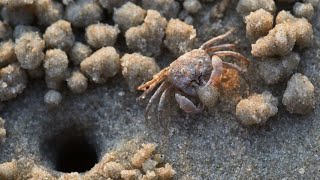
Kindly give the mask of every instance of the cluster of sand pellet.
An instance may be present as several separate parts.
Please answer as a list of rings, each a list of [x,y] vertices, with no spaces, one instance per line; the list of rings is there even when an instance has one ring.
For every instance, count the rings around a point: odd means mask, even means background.
[[[129,49],[140,52],[145,55],[151,56],[154,55],[158,55],[161,53],[161,49],[162,41],[165,35],[165,29],[167,25],[167,20],[163,17],[162,17],[160,13],[154,10],[148,10],[146,16],[142,25],[136,27],[132,27],[126,31],[125,36],[127,45]]]
[[[172,179],[175,174],[173,167],[169,163],[165,163],[164,156],[156,153],[156,149],[157,145],[153,143],[142,144],[140,148],[135,140],[124,143],[123,146],[111,152],[104,155],[99,163],[98,163],[90,170],[82,174],[76,172],[70,173],[60,173],[60,175],[54,175],[44,168],[35,164],[32,159],[24,159],[14,160],[1,164],[0,165],[0,179],[48,179],[53,180],[94,179],[110,179],[133,180],[151,180],[158,179],[167,180]]]
[[[113,46],[117,39],[117,36],[119,32],[119,30],[117,26],[114,27],[106,24],[98,23],[100,24],[94,24],[90,25],[86,28],[86,32],[85,34],[87,43],[92,47],[92,48],[97,49],[107,46]]]
[[[16,38],[15,51],[16,57],[22,68],[29,70],[31,70],[35,69],[39,67],[43,61],[45,56],[43,52],[43,51],[45,47],[45,43],[37,32],[30,32],[26,33],[23,33],[17,40]]]
[[[276,7],[273,0],[265,1],[241,0],[238,4],[237,11],[245,16],[245,21],[247,25],[247,36],[251,39],[255,39],[259,38],[252,46],[252,54],[257,57],[276,56],[283,56],[287,55],[291,52],[295,45],[302,49],[311,45],[313,34],[312,26],[308,20],[312,19],[313,13],[313,7],[311,3],[296,3],[293,8],[293,11],[296,16],[291,15],[291,13],[287,11],[280,11],[276,17],[275,27],[273,28],[273,21]],[[271,9],[270,4],[273,4]]]
[[[200,12],[198,11],[202,8],[202,4],[197,0],[186,0],[183,2],[183,6],[186,11],[191,14],[196,14],[194,13]]]
[[[0,69],[0,99],[1,101],[5,101],[14,98],[19,94],[21,94],[26,87],[27,83],[27,76],[25,70],[22,69],[18,63],[12,63],[14,64],[9,64],[9,65]]]
[[[72,30],[71,23],[67,21],[63,20],[59,20],[52,24],[48,27],[43,35],[45,42],[47,48],[58,48],[66,52],[70,50],[74,43],[75,39],[75,37]]]
[[[43,65],[45,72],[45,78],[48,88],[56,89],[60,89],[63,82],[64,81],[67,74],[68,64],[69,63],[67,55],[65,52],[59,49],[49,49],[51,50],[47,50]]]
[[[275,84],[290,77],[297,69],[301,60],[299,54],[293,51],[295,46],[299,50],[312,46],[313,34],[312,24],[309,21],[313,18],[314,8],[318,8],[314,1],[296,2],[292,8],[293,15],[288,11],[281,10],[274,18],[276,10],[275,2],[272,0],[267,1],[257,0],[240,0],[237,9],[239,13],[245,16],[246,30],[247,37],[252,41],[256,41],[252,46],[252,54],[257,57],[257,71],[261,78],[268,84]],[[293,76],[288,83],[288,87],[284,93],[282,102],[288,111],[292,113],[305,114],[310,112],[314,106],[314,89],[312,84],[306,76],[299,74]],[[254,95],[245,100],[243,100],[238,104],[236,113],[241,122],[246,125],[255,124],[264,124],[269,117],[273,116],[277,112],[276,107],[278,103],[272,103],[274,108],[269,107],[270,102],[264,101],[264,103],[261,100],[261,96]],[[284,3],[291,3],[296,1],[280,1]],[[267,107],[273,111],[267,110],[261,107]],[[260,103],[265,104],[262,106],[257,106]]]
[[[189,25],[185,23],[178,19],[171,19],[168,23],[168,25],[166,29],[166,36],[164,42],[165,46],[172,52],[177,56],[181,55],[192,50],[193,44],[195,40],[196,36],[196,31],[193,27],[192,25]]]
[[[275,115],[278,111],[278,99],[274,97],[273,97],[271,93],[267,91],[266,91],[261,94],[255,94],[249,97],[248,99],[244,99],[239,102],[236,108],[236,114],[242,124],[246,125],[263,124],[271,117]]]
[[[313,35],[312,25],[308,21],[307,19],[301,18],[296,18],[291,15],[290,12],[285,11],[281,11],[276,18],[276,25],[273,29],[269,31],[268,35],[264,36],[257,40],[255,44],[252,45],[252,54],[257,57],[284,56],[289,54],[293,49],[295,45],[301,48],[309,47],[312,43]]]
[[[80,65],[80,68],[82,72],[90,78],[93,82],[98,83],[105,83],[108,78],[112,77],[117,74],[120,69],[120,59],[119,55],[113,47],[103,47],[95,52],[90,56],[82,61]]]
[[[263,9],[259,9],[259,10],[252,12],[247,16],[245,17],[246,29],[246,33],[247,37],[252,39],[255,40],[263,36],[267,35],[269,31],[273,28],[273,19],[274,19],[273,15],[269,12],[268,12]]]
[[[300,57],[298,53],[292,52],[289,55],[282,57],[267,58],[269,57],[262,58],[258,63],[257,61],[258,67],[258,72],[261,78],[268,84],[275,84],[289,77],[298,68],[300,61]]]
[[[44,102],[50,107],[56,107],[64,100],[61,91],[65,85],[72,93],[84,93],[91,83],[104,83],[109,79],[121,72],[132,92],[138,86],[152,78],[160,69],[153,58],[161,54],[164,47],[169,49],[174,55],[178,56],[192,49],[196,36],[196,32],[193,26],[177,19],[168,20],[171,18],[177,18],[181,8],[180,3],[173,0],[163,0],[143,1],[137,5],[136,1],[120,0],[81,0],[75,1],[67,0],[61,1],[45,0],[33,1],[35,0],[13,1],[4,0],[0,2],[3,7],[1,11],[2,21],[0,21],[0,70],[0,101],[6,101],[20,95],[27,85],[27,80],[45,80],[48,90],[44,97]],[[128,49],[137,53],[127,54],[122,58],[123,53],[113,47],[117,41],[120,33],[124,36]],[[191,14],[195,14],[201,7],[201,3],[197,1],[190,1],[185,3],[184,7]],[[104,22],[105,13],[112,14],[113,26]],[[196,7],[197,11],[192,11],[192,7]]]
[[[313,85],[307,77],[299,73],[295,73],[288,82],[287,87],[283,96],[282,102],[286,107],[287,110],[292,113],[303,114],[307,114],[311,112],[315,106],[315,100],[314,87]]]
[[[1,41],[0,46],[0,67],[2,68],[6,66],[8,64],[15,62],[16,58],[16,55],[14,49],[14,44],[11,39],[7,41]]]
[[[237,6],[237,10],[241,15],[246,16],[250,14],[252,12],[256,11],[260,9],[264,9],[266,11],[272,13],[270,14],[275,14],[276,10],[276,6],[274,0],[240,0]]]
[[[81,27],[85,27],[91,24],[97,23],[103,19],[103,10],[101,6],[96,2],[98,1],[88,0],[79,0],[79,1],[68,3],[65,9],[64,15],[65,15],[66,20],[70,22],[73,26],[81,28]]]
[[[17,172],[17,164],[15,160],[11,160],[13,161],[7,162],[0,164],[0,179],[13,179],[15,175]]]
[[[144,19],[146,15],[146,10],[142,9],[141,7],[134,4],[135,3],[128,2],[119,8],[115,9],[115,11],[113,15],[113,19],[115,23],[119,25],[120,29],[124,32],[126,32],[129,28],[137,26],[143,23]]]
[[[298,17],[303,17],[309,20],[311,20],[313,16],[314,12],[314,9],[311,3],[300,3],[298,2],[294,5],[293,10],[293,14]]]
[[[129,2],[118,8],[114,11],[113,19],[119,26],[123,34],[125,34],[127,47],[132,50],[148,56],[156,56],[161,54],[163,46],[169,49],[174,54],[178,56],[192,49],[195,41],[196,31],[192,26],[178,19],[173,19],[167,20],[166,17],[175,17],[178,15],[171,15],[170,8],[175,8],[176,1],[171,1],[157,0],[153,1],[142,1],[142,7]],[[201,3],[197,1],[196,3],[199,10],[201,7]],[[149,10],[145,10],[142,8],[148,8]],[[158,12],[157,9],[164,10]],[[192,12],[193,14],[198,12]]]
[[[153,75],[160,71],[160,69],[153,58],[147,57],[142,55],[138,53],[135,53],[131,54],[125,54],[120,60],[122,69],[122,73],[131,91],[135,91],[139,85],[153,78]],[[146,72],[145,69],[149,69]]]
[[[133,144],[131,144],[135,142],[127,142],[125,148],[119,151],[112,152],[105,155],[102,159],[100,163],[93,167],[90,171],[85,174],[85,178],[89,179],[100,178],[125,179],[123,180],[137,179],[141,180],[162,179],[172,179],[175,172],[170,164],[164,162],[163,155],[157,154],[155,152],[157,145],[152,143],[142,144],[142,147],[140,148]]]
[[[99,0],[100,5],[109,12],[109,13],[114,11],[114,10],[127,2],[137,3],[137,0]]]
[[[169,19],[172,18],[176,18],[179,12],[180,8],[181,8],[179,3],[174,0],[142,0],[142,7],[145,9],[151,9],[156,10],[159,12],[165,17]]]

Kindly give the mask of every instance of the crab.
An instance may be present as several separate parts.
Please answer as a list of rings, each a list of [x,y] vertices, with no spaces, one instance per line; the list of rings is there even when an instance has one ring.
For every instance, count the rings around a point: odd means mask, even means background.
[[[163,110],[165,100],[169,93],[174,92],[174,96],[181,109],[187,113],[196,113],[200,112],[205,108],[201,101],[197,107],[190,98],[199,99],[199,90],[208,89],[209,87],[214,89],[212,96],[218,96],[219,91],[216,90],[220,83],[223,72],[223,68],[232,68],[240,72],[244,72],[246,69],[241,69],[238,65],[222,61],[221,58],[226,56],[233,57],[248,65],[249,61],[246,57],[237,52],[231,51],[235,48],[235,44],[223,44],[214,46],[214,44],[229,36],[235,29],[231,29],[224,34],[213,38],[204,43],[198,49],[194,49],[182,55],[174,61],[167,67],[163,69],[158,73],[153,76],[153,79],[139,86],[138,89],[145,92],[139,97],[139,100],[144,99],[160,84],[160,85],[150,99],[146,108],[146,115],[151,106],[156,100],[160,98],[158,105],[158,113]]]

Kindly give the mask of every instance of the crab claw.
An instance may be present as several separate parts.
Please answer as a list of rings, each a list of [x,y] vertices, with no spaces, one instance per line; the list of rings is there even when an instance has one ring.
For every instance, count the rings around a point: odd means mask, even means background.
[[[196,107],[193,102],[186,97],[181,95],[177,93],[175,94],[175,98],[179,105],[181,109],[182,109],[187,113],[198,113],[202,111],[203,109],[203,107],[199,106],[201,107]]]

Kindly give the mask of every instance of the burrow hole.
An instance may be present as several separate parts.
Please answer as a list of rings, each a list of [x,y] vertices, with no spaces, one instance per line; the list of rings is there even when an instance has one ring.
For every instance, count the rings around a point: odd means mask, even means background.
[[[73,172],[77,172],[81,173],[90,170],[98,161],[98,151],[97,146],[94,139],[90,138],[83,129],[78,129],[74,127],[64,129],[58,133],[50,137],[43,142],[41,148],[41,153],[44,160],[50,166],[55,170],[61,172],[68,173]]]

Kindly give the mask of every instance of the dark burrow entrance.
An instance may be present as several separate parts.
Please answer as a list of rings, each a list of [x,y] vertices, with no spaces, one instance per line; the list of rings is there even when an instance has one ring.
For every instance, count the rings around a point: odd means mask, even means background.
[[[47,139],[43,142],[40,148],[43,159],[49,162],[45,163],[50,165],[54,170],[67,173],[74,172],[85,172],[91,169],[98,161],[98,155],[97,148],[93,140],[89,138],[89,137],[84,130],[72,128],[67,128]]]

